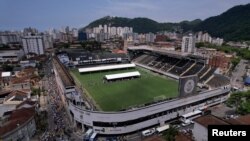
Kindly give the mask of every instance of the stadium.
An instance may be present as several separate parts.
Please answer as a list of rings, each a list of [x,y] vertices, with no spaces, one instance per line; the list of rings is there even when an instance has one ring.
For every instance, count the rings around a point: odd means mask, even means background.
[[[77,70],[71,71],[75,80],[85,87],[86,91],[96,102],[99,110],[110,111],[115,111],[128,109],[130,107],[138,107],[139,105],[143,105],[148,103],[166,99],[167,98],[177,97],[178,85],[177,81],[166,78],[164,78],[161,76],[154,75],[150,72],[137,67],[135,68],[128,68],[117,70],[113,70],[97,72],[87,73],[81,73]],[[122,78],[114,80],[111,82],[103,82],[103,76],[107,75],[118,74],[122,74],[129,73],[132,72],[139,72],[140,78],[128,78],[126,79]],[[138,93],[138,89],[141,91]]]
[[[83,53],[79,51],[67,51],[56,55],[53,59],[53,70],[55,74],[57,84],[66,109],[74,125],[83,130],[92,129],[95,133],[107,135],[122,134],[126,134],[147,128],[153,126],[162,125],[183,115],[196,109],[203,110],[208,107],[213,106],[225,101],[228,97],[230,89],[229,78],[216,73],[217,68],[207,65],[205,59],[190,54],[151,48],[141,47],[132,47],[128,49],[128,55],[123,56],[106,53]]]

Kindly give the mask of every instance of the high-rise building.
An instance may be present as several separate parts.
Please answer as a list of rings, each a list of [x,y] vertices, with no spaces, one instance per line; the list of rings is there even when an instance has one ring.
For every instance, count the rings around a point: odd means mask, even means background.
[[[203,37],[203,32],[201,30],[199,33],[198,31],[196,42],[204,42],[202,41]]]
[[[18,33],[14,32],[0,32],[0,44],[4,44],[15,43],[19,43],[20,41],[20,35]]]
[[[187,35],[189,36],[183,36],[182,41],[182,46],[181,51],[183,52],[194,53],[195,51],[195,37],[191,34]]]
[[[43,37],[41,36],[25,36],[22,38],[22,42],[25,55],[29,54],[30,53],[34,53],[38,55],[43,55],[44,53],[45,48],[44,46]]]
[[[76,28],[72,28],[72,33],[74,38],[77,38],[78,36],[78,29]]]
[[[144,36],[146,36],[146,42],[150,42],[150,43],[154,42],[156,36],[154,36],[156,35],[152,33],[148,33]]]
[[[48,34],[45,34],[41,37],[43,37],[44,48],[46,49],[49,48],[53,48],[53,40],[52,36]]]
[[[104,28],[104,33],[108,33],[108,27],[105,23]]]
[[[31,27],[27,28],[24,28],[23,33],[25,36],[30,35],[37,35],[38,34],[38,30],[36,28],[32,28]]]
[[[116,35],[117,33],[117,28],[115,27],[111,27],[110,31],[111,29],[110,34],[112,35]]]
[[[78,39],[79,41],[83,41],[87,40],[87,33],[82,31],[79,31],[78,35]]]

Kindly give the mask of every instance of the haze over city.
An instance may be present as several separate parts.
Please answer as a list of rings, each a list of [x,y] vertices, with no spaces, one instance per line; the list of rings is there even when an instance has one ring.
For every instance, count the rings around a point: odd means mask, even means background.
[[[246,4],[250,1],[248,0],[192,0],[192,2],[185,0],[180,0],[176,1],[170,0],[136,0],[138,1],[130,0],[125,1],[121,0],[76,0],[72,1],[62,0],[47,0],[39,1],[27,0],[23,1],[15,0],[2,0],[0,3],[0,30],[19,30],[25,27],[31,26],[43,30],[50,28],[57,28],[68,25],[77,28],[85,26],[92,21],[107,15],[114,16],[118,16],[131,18],[138,17],[145,17],[150,18],[159,22],[179,22],[184,20],[205,19],[209,17],[218,15],[230,8],[236,5]]]

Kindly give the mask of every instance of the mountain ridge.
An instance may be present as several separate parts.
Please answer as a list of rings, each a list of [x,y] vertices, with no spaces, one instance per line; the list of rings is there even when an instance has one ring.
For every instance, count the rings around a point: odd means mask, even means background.
[[[235,6],[231,8],[219,15],[210,17],[202,21],[201,19],[197,19],[190,21],[185,20],[178,23],[174,23],[170,22],[161,23],[151,19],[143,17],[131,18],[106,16],[102,18],[95,20],[85,27],[83,29],[95,27],[106,24],[112,26],[122,27],[126,26],[129,27],[133,27],[134,32],[141,33],[146,33],[150,32],[155,33],[161,31],[169,31],[184,32],[195,31],[193,32],[200,31],[204,31],[210,33],[214,37],[220,37],[226,40],[238,41],[245,40],[250,40],[250,3],[245,5],[241,5]]]

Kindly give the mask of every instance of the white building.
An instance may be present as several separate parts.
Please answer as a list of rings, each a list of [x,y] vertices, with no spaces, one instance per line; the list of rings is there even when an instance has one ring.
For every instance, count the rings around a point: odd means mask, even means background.
[[[212,44],[218,45],[221,46],[223,44],[224,40],[220,38],[213,38],[212,40]]]
[[[201,31],[197,33],[196,36],[196,41],[197,43],[201,42],[205,42],[214,44],[220,46],[223,44],[224,40],[221,38],[215,38],[211,37],[208,33],[204,33]]]
[[[204,33],[202,37],[202,41],[205,42],[211,43],[212,39],[212,38],[208,33]]]
[[[15,43],[19,43],[20,41],[20,35],[16,32],[3,32],[1,33],[0,34],[0,44],[4,44]]]
[[[150,42],[150,43],[154,42],[156,36],[154,36],[156,35],[152,33],[148,33],[144,36],[146,36],[146,42]]]
[[[194,127],[192,132],[194,137],[195,141],[208,141],[208,125],[229,125],[228,123],[212,115],[206,115],[204,116],[199,117],[195,119],[194,120]]]
[[[116,35],[117,33],[117,27],[111,27],[110,29],[110,33],[111,37],[112,35]]]
[[[36,131],[35,114],[35,110],[32,106],[32,108],[25,108],[17,109],[2,117],[2,119],[4,122],[0,127],[0,136],[1,140],[8,141],[16,141],[20,140],[27,141],[31,140],[31,138],[35,135]]]
[[[47,34],[45,34],[44,36],[43,34],[43,39],[44,47],[45,49],[52,48],[53,48],[53,39],[51,35]]]
[[[0,50],[0,62],[3,63],[8,61],[11,62],[15,62],[19,61],[24,54],[23,50],[21,49],[7,49],[5,50]]]
[[[183,36],[182,41],[182,46],[181,51],[183,52],[194,53],[195,51],[195,37],[191,34],[188,35],[190,36]]]
[[[26,36],[22,38],[22,42],[25,55],[27,55],[29,53],[36,53],[38,55],[43,55],[45,52],[44,53],[45,47],[42,36]]]
[[[78,29],[76,28],[72,28],[72,31],[73,37],[77,38],[78,36]]]
[[[108,27],[105,23],[104,28],[104,33],[108,33]]]

